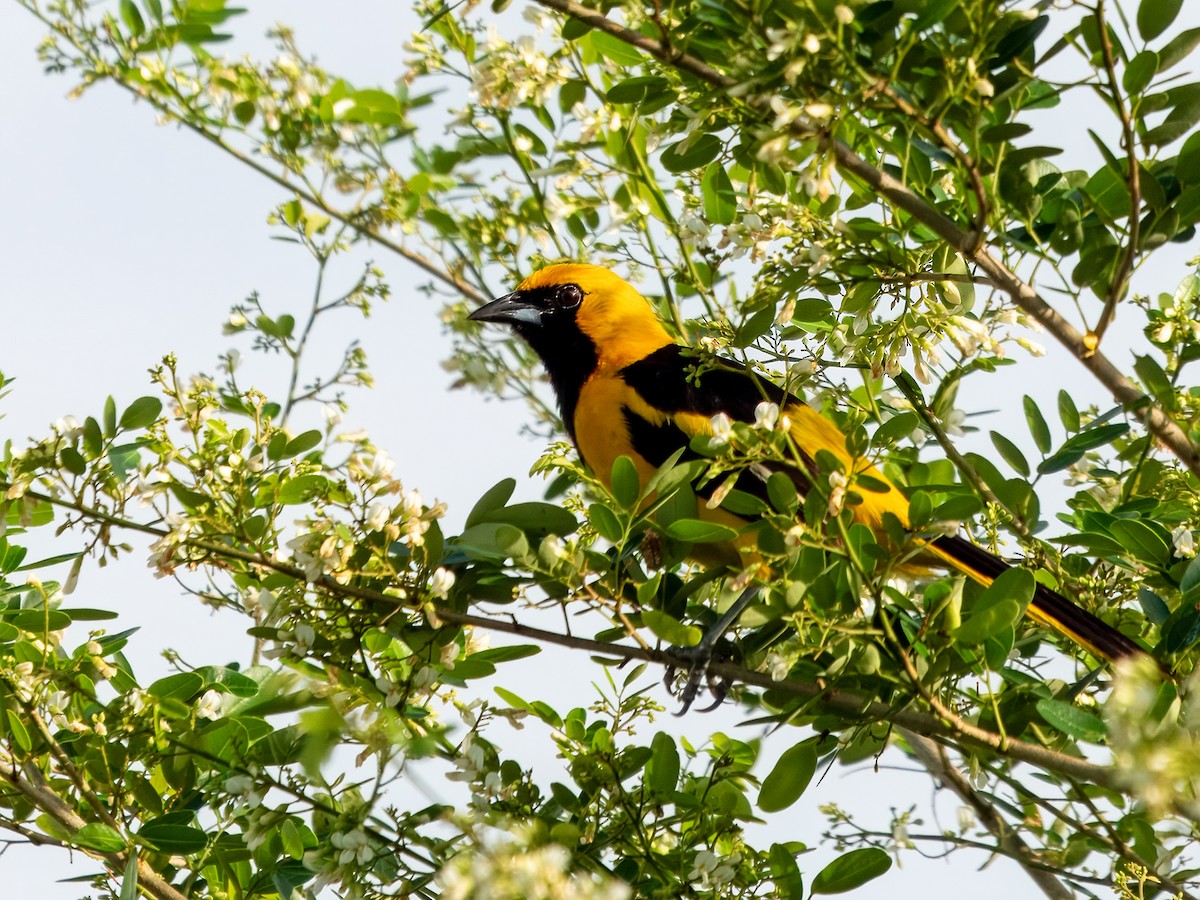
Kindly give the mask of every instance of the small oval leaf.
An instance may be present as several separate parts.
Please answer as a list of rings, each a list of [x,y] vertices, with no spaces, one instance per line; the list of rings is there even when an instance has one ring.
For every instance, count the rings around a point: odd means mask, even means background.
[[[852,890],[885,873],[891,868],[892,860],[888,853],[878,847],[869,847],[853,850],[843,855],[825,867],[814,879],[811,889],[811,894],[835,894]]]

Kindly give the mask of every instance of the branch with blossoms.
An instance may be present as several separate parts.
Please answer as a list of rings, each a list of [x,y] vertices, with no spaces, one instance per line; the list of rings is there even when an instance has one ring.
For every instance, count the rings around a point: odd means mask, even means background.
[[[1118,402],[1127,407],[1194,474],[1200,477],[1200,444],[1192,442],[1186,431],[1099,351],[1097,335],[1082,333],[1044,299],[1033,285],[1021,279],[988,248],[986,232],[979,228],[964,229],[884,168],[865,159],[838,138],[827,124],[797,115],[786,126],[794,140],[815,139],[823,151],[830,154],[844,173],[860,179],[892,204],[929,228],[979,269],[987,279],[1044,328],[1101,382]],[[744,86],[739,79],[667,43],[649,37],[573,0],[532,0],[537,3],[612,36],[669,66],[687,73],[727,94],[744,95]],[[770,117],[773,104],[783,101],[768,94],[752,93],[743,100],[751,111]],[[1107,310],[1103,320],[1106,327],[1111,315]],[[1132,243],[1126,265],[1133,255]],[[987,207],[981,202],[981,216]]]
[[[437,569],[424,589],[411,580],[404,588],[387,592],[350,584],[351,574],[330,556],[316,556],[302,551],[298,564],[229,547],[178,528],[170,530],[140,523],[27,489],[21,496],[78,513],[96,526],[132,531],[158,538],[151,556],[151,565],[161,570],[181,565],[226,567],[243,566],[258,577],[273,571],[333,597],[365,602],[383,608],[420,612],[434,624],[441,622],[478,628],[628,661],[640,660],[674,668],[688,661],[668,650],[608,643],[533,627],[510,619],[463,612],[440,604],[457,580],[452,571]],[[997,755],[1117,791],[1125,790],[1120,772],[977,727],[942,710],[934,716],[894,707],[822,682],[798,682],[716,660],[711,665],[711,674],[739,684],[781,691],[830,711],[866,722],[889,722],[923,737],[962,742],[965,747],[985,749]],[[288,651],[303,656],[311,653],[316,635],[311,627],[300,625]],[[1200,821],[1200,809],[1182,795],[1162,800],[1177,814]],[[12,486],[0,482],[0,490],[12,490]]]

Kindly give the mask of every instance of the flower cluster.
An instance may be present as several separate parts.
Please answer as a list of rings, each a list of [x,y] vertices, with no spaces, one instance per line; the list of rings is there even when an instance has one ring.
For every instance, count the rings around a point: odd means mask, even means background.
[[[1116,768],[1121,782],[1148,806],[1154,816],[1166,815],[1181,799],[1192,803],[1200,791],[1200,773],[1195,765],[1200,753],[1200,678],[1193,676],[1179,689],[1163,679],[1152,660],[1144,657],[1117,662],[1112,695],[1103,707]]]

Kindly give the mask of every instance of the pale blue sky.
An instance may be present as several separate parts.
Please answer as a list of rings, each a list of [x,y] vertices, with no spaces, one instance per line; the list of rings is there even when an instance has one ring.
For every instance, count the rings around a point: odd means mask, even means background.
[[[283,197],[276,188],[183,130],[155,126],[153,111],[110,86],[100,86],[78,101],[67,103],[68,78],[43,76],[33,51],[41,36],[38,23],[12,3],[0,6],[0,80],[9,126],[0,146],[0,258],[5,266],[0,299],[6,338],[0,370],[18,379],[1,408],[0,437],[20,443],[62,415],[95,415],[109,392],[123,403],[150,391],[146,371],[167,351],[178,354],[182,371],[215,370],[217,355],[233,343],[220,332],[228,307],[256,289],[274,309],[302,311],[310,294],[313,271],[297,249],[270,240],[264,216]],[[525,409],[447,390],[449,379],[438,365],[448,346],[429,300],[405,295],[404,286],[423,279],[406,264],[381,251],[375,254],[393,287],[393,301],[378,306],[367,324],[346,314],[335,348],[351,335],[362,338],[377,380],[377,389],[352,396],[348,422],[367,428],[393,456],[404,483],[451,503],[450,521],[460,521],[476,496],[503,476],[522,478],[542,447],[516,434]],[[266,53],[265,29],[278,18],[293,26],[302,49],[316,53],[324,66],[361,85],[388,81],[403,69],[404,43],[416,22],[406,3],[379,0],[332,3],[275,0],[247,3],[253,14],[233,22],[238,50]],[[172,645],[192,664],[245,654],[229,631],[242,623],[210,613],[150,576],[139,553],[125,565],[85,572],[79,589],[92,605],[121,608],[123,626],[142,625],[132,652],[143,679],[166,668],[155,648]],[[980,899],[1032,893],[1023,875],[1001,860],[985,873],[973,872],[985,858],[963,855],[946,864],[904,857],[904,866],[858,896],[883,898],[918,887],[928,900],[959,898],[967,887]],[[888,808],[929,801],[927,778],[837,769],[798,805],[792,837],[815,844],[822,824],[814,806],[831,800],[863,811],[875,809],[874,824],[883,825]],[[1052,348],[1049,357],[988,385],[988,396],[976,404],[1018,411],[1020,393],[1032,392],[1051,403],[1060,386],[1079,391],[1081,406],[1104,397],[1076,364]],[[64,855],[50,849],[17,849],[0,856],[0,876],[10,896],[36,891],[47,900],[79,896],[74,887],[51,884],[55,879],[94,870],[90,862],[63,869]],[[567,653],[546,653],[527,692],[553,688],[549,701],[587,705],[597,670]],[[722,715],[659,722],[697,737],[719,726],[741,737],[732,708]],[[1082,136],[1084,111],[1058,109],[1046,125]],[[1154,282],[1154,289],[1173,289],[1187,251],[1179,248]],[[1019,443],[1025,431],[1018,412],[1006,420]],[[952,826],[955,803],[940,802],[943,825]],[[515,733],[497,736],[514,748],[521,738]],[[529,481],[521,490],[533,497],[541,484]],[[1199,19],[1196,0],[1188,0],[1188,14]],[[804,858],[809,879],[819,868]],[[776,754],[792,742],[781,734]],[[1092,153],[1085,136],[1078,152]]]

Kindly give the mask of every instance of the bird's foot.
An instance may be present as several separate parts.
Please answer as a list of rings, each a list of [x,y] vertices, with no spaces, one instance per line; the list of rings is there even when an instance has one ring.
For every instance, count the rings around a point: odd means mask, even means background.
[[[715,655],[716,647],[714,643],[702,643],[690,648],[672,647],[668,652],[680,662],[678,666],[674,663],[668,665],[665,672],[664,683],[670,693],[678,699],[681,705],[675,716],[681,716],[687,713],[699,695],[703,684],[714,699],[711,704],[698,710],[702,712],[711,711],[719,706],[727,697],[731,684],[730,680],[713,674],[708,668]],[[683,669],[687,676],[681,680],[678,676]]]
[[[682,715],[687,712],[700,692],[701,684],[705,683],[715,699],[713,703],[700,711],[706,712],[716,708],[724,701],[732,684],[730,680],[709,673],[709,667],[720,646],[722,660],[732,659],[732,645],[722,639],[761,589],[759,585],[752,585],[746,589],[695,646],[688,648],[673,647],[670,651],[671,655],[688,665],[687,678],[676,696],[683,706],[675,715]],[[673,695],[675,690],[677,666],[671,663],[666,670],[664,682]]]

